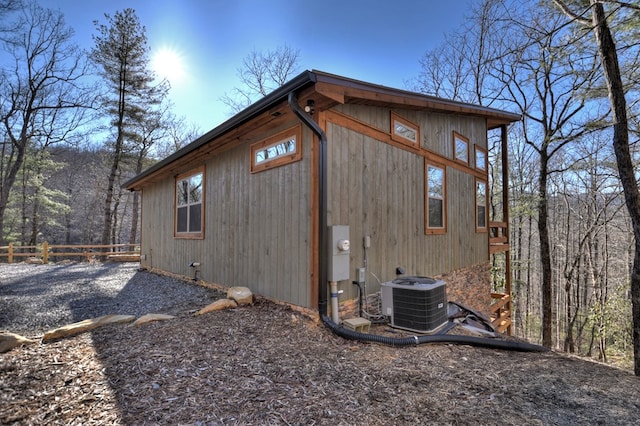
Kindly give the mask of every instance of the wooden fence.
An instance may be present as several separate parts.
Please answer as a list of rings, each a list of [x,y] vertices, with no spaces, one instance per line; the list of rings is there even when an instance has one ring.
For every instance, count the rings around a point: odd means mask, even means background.
[[[18,246],[11,243],[7,246],[0,246],[0,262],[3,258],[7,258],[7,263],[13,263],[18,258],[35,258],[40,260],[44,263],[48,263],[50,258],[62,257],[66,258],[81,257],[87,261],[97,257],[105,257],[112,260],[127,261],[140,261],[140,244],[134,244],[92,245],[49,245],[46,241],[41,244],[34,246]]]

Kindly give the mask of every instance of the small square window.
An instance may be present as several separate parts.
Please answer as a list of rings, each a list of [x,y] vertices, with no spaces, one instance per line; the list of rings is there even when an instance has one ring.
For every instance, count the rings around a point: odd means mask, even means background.
[[[460,134],[453,132],[453,139],[454,159],[469,165],[469,139]]]
[[[419,126],[400,116],[392,112],[391,115],[391,136],[393,140],[406,144],[419,145],[420,137]]]

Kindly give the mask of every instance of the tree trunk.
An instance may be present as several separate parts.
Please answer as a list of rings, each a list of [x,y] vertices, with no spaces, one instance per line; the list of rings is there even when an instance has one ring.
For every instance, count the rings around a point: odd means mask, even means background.
[[[119,137],[116,143],[113,159],[110,172],[108,179],[108,183],[104,205],[104,209],[103,211],[104,217],[102,237],[102,245],[109,245],[112,228],[112,206],[115,181],[119,166],[121,145],[122,145],[121,137]]]
[[[552,314],[553,310],[552,289],[552,274],[550,248],[548,225],[548,208],[547,189],[548,167],[548,159],[546,151],[544,149],[540,151],[540,164],[538,184],[538,227],[540,246],[540,258],[542,270],[542,343],[545,347],[552,348],[552,331],[553,327]]]
[[[14,148],[16,149],[17,153],[16,159],[13,165],[11,166],[7,175],[1,177],[3,182],[0,182],[0,244],[6,244],[4,233],[4,218],[9,199],[10,193],[17,177],[19,171],[23,164],[25,155],[25,147],[18,142],[14,142]]]
[[[607,22],[603,4],[595,0],[591,0],[593,26],[608,88],[613,117],[613,145],[619,174],[625,197],[626,204],[632,224],[635,241],[635,251],[630,280],[631,288],[633,327],[634,364],[634,372],[636,376],[640,376],[640,192],[635,177],[629,146],[628,121],[626,109],[626,103],[615,43],[612,36]]]
[[[139,205],[140,195],[138,191],[134,191],[133,195],[132,208],[132,220],[129,240],[129,244],[135,244],[137,237],[138,222],[139,216]],[[142,172],[142,160],[143,154],[141,153],[138,157],[136,165],[136,176]]]
[[[532,302],[531,295],[532,290],[531,289],[532,285],[531,274],[531,261],[529,260],[526,271],[525,316],[526,327],[525,332],[525,338],[528,339],[530,335],[531,312],[532,308],[531,303]],[[527,251],[527,258],[531,260],[532,252],[532,248],[533,216],[529,214],[528,221],[528,228]]]

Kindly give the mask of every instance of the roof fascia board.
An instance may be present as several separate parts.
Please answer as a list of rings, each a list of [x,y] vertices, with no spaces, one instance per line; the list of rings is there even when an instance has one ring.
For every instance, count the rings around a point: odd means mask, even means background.
[[[127,189],[132,190],[136,189],[142,181],[159,171],[167,165],[198,149],[203,145],[233,130],[286,99],[291,91],[296,91],[315,83],[315,74],[309,71],[304,71],[284,85],[274,91],[265,97],[259,100],[242,111],[174,153],[126,182],[122,186]]]
[[[124,183],[123,187],[132,190],[137,189],[168,165],[180,159],[197,150],[201,147],[237,128],[278,104],[286,100],[290,92],[301,90],[312,85],[318,93],[341,104],[347,103],[350,98],[376,103],[393,104],[399,107],[427,110],[437,112],[478,116],[486,118],[490,127],[497,127],[503,124],[507,124],[521,120],[521,115],[501,110],[439,98],[352,79],[316,70],[303,72],[282,86],[181,149]]]
[[[431,96],[369,83],[315,70],[313,72],[316,76],[316,87],[321,89],[323,94],[341,103],[345,103],[349,97],[368,101],[391,103],[403,106],[424,109],[433,111],[465,114],[482,116],[488,118],[496,118],[507,123],[521,120],[521,115],[497,109],[444,99]]]

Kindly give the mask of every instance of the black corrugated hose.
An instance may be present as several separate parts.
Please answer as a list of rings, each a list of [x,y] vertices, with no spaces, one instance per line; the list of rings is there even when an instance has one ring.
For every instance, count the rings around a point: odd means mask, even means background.
[[[461,344],[496,349],[526,352],[547,352],[548,348],[538,345],[522,342],[471,336],[441,334],[412,336],[410,337],[398,338],[358,332],[346,328],[333,322],[327,315],[321,315],[322,322],[336,334],[346,339],[351,340],[384,344],[397,347],[408,346],[412,346],[429,343],[444,343]]]

